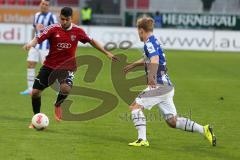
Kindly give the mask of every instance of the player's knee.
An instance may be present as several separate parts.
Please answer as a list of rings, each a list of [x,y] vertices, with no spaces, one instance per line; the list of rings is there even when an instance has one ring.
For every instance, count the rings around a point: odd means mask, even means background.
[[[129,109],[132,111],[136,109],[142,109],[142,107],[135,102],[129,106]]]
[[[177,120],[175,116],[172,117],[167,119],[166,121],[169,127],[174,128],[176,128],[176,122]]]
[[[135,109],[134,106],[130,105],[129,108],[130,111],[133,111]]]
[[[41,91],[36,89],[33,89],[32,92],[31,96],[32,94],[32,98],[37,98],[41,96]]]
[[[61,92],[61,93],[66,95],[70,93],[71,89],[71,87],[69,85],[65,84],[61,84],[60,88]]]
[[[36,66],[36,62],[34,62],[28,61],[27,63],[27,67],[30,68],[35,68]]]

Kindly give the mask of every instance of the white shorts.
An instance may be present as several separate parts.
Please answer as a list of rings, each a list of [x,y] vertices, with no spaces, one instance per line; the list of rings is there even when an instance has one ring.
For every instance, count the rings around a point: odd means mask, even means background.
[[[151,96],[145,97],[147,96],[141,96],[141,93],[135,100],[135,102],[139,105],[140,105],[146,109],[150,110],[154,105],[158,105],[159,108],[161,112],[164,117],[165,120],[173,116],[176,116],[177,114],[177,113],[173,100],[174,92],[174,88],[171,88],[173,89],[169,92],[165,94],[158,96]],[[143,92],[143,94],[148,91],[153,90],[148,87]]]
[[[37,49],[32,47],[29,51],[28,54],[27,61],[38,62],[42,63],[43,64],[44,60],[45,62],[46,57],[48,54],[49,50],[43,50]]]

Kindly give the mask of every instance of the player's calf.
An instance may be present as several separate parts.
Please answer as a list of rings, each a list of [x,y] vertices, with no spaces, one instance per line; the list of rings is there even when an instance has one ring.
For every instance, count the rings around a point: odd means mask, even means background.
[[[60,90],[61,94],[66,95],[68,95],[70,92],[72,87],[66,83],[62,83],[60,86]]]
[[[167,123],[169,127],[174,128],[176,128],[176,124],[177,118],[176,116],[171,116],[171,118],[169,118],[166,120],[166,124]]]
[[[41,91],[37,89],[33,89],[32,93],[31,97],[32,95],[32,101],[33,113],[35,114],[40,113],[41,101]]]
[[[62,117],[62,112],[61,105],[67,97],[71,89],[71,86],[66,83],[62,83],[60,86],[60,91],[57,97],[57,99],[55,103],[55,120],[57,121],[61,121]]]
[[[183,117],[176,117],[176,128],[180,129],[184,131],[193,132],[197,132],[203,135],[204,134],[204,130],[203,126],[187,118]]]
[[[146,119],[144,114],[141,108],[143,108],[140,105],[134,102],[130,107],[131,113],[131,117],[135,127],[136,127],[136,128],[138,132],[138,140],[140,139],[144,141],[142,143],[146,141],[147,140],[146,135]]]
[[[169,127],[174,128],[180,129],[184,131],[193,132],[198,132],[202,134],[204,134],[204,130],[203,126],[202,126],[195,122],[189,119],[184,117],[179,117],[175,116],[171,115],[173,116],[168,116],[168,119],[167,117],[166,121]]]
[[[41,96],[41,91],[37,89],[33,89],[31,94],[32,98],[37,98]]]

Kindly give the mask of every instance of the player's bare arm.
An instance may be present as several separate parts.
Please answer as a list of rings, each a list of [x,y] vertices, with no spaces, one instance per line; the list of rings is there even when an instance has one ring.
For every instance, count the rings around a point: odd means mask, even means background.
[[[148,84],[151,88],[155,88],[156,86],[156,78],[159,62],[159,56],[153,56],[152,58],[151,56],[149,67],[148,80]]]
[[[35,36],[31,41],[23,46],[24,51],[25,50],[28,50],[32,47],[36,46],[38,42],[37,43],[37,39]]]
[[[42,24],[36,24],[36,28],[34,28],[38,31],[40,31],[44,29],[44,25]]]
[[[105,54],[108,58],[115,62],[119,61],[118,57],[115,56],[110,52],[104,49],[100,43],[93,39],[90,43],[93,47],[97,49],[101,52]]]
[[[138,66],[143,66],[144,64],[144,59],[142,58],[124,67],[124,70],[123,70],[126,75],[129,71]]]

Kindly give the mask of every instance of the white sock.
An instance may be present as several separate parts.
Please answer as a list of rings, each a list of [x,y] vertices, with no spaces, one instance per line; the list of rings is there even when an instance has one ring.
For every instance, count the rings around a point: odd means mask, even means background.
[[[144,114],[141,109],[136,109],[131,112],[132,116],[132,119],[135,126],[138,131],[138,139],[146,140],[146,119],[144,115]]]
[[[197,132],[201,134],[204,134],[204,129],[202,125],[200,125],[197,123],[193,121],[192,121],[189,119],[182,117],[177,117],[176,128],[186,131],[193,132]]]
[[[33,85],[35,77],[35,69],[33,68],[28,68],[27,71],[27,79],[28,89],[31,90],[32,90]]]

